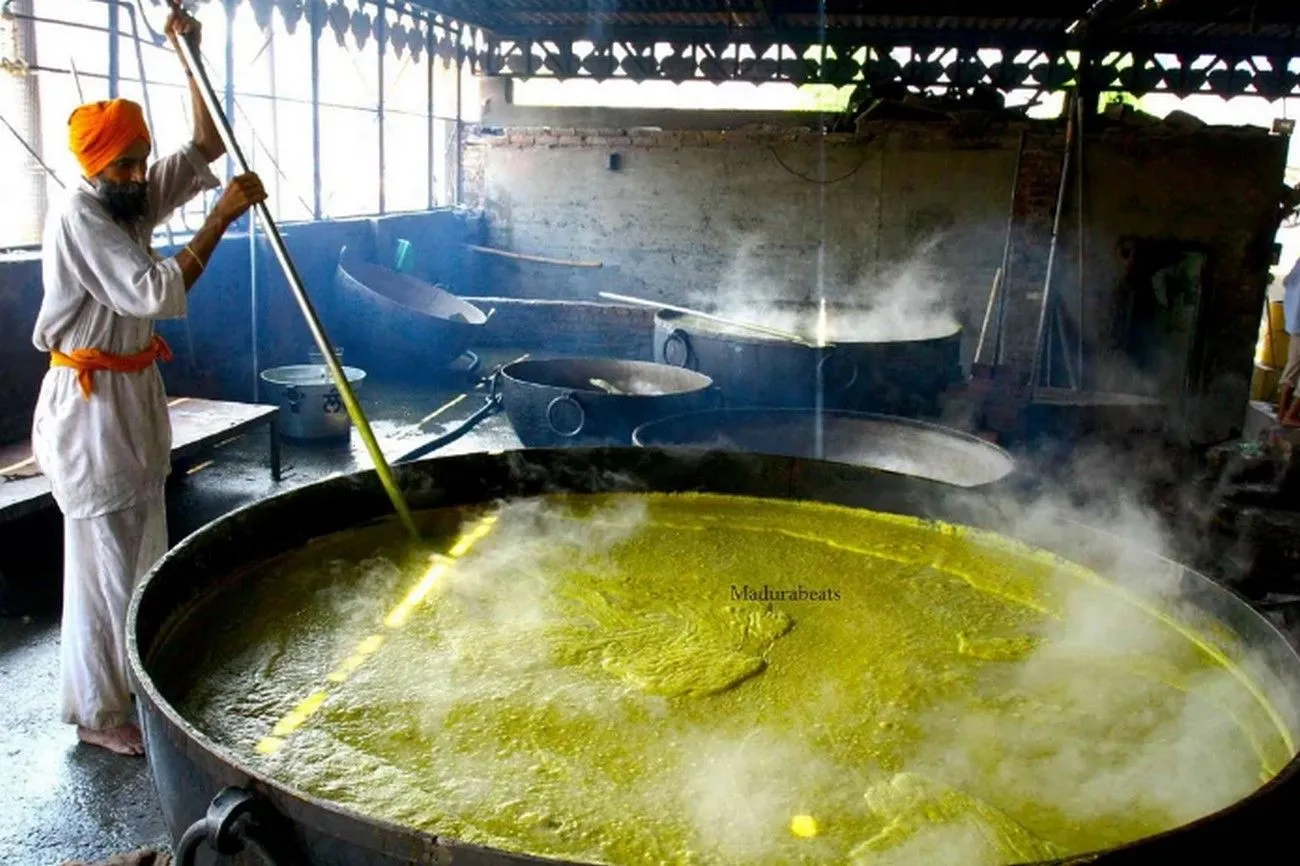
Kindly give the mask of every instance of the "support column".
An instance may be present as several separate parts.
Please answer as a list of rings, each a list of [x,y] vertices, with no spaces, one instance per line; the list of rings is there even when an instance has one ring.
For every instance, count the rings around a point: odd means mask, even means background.
[[[47,181],[44,170],[28,148],[38,154],[43,153],[38,81],[34,74],[0,73],[0,111],[13,127],[13,131],[0,127],[0,164],[9,166],[15,181],[12,199],[7,190],[5,206],[0,212],[4,238],[16,243],[39,244],[47,206]],[[7,35],[0,55],[12,56],[24,68],[35,67],[37,63],[34,21],[28,20],[32,13],[33,0],[13,0],[14,18],[0,22],[0,32]]]

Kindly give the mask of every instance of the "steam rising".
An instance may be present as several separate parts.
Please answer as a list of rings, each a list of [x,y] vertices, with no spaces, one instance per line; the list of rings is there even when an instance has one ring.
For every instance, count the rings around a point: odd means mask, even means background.
[[[920,340],[948,336],[960,327],[951,305],[952,292],[945,272],[936,263],[935,251],[945,239],[940,234],[919,245],[913,256],[876,274],[864,274],[842,285],[828,286],[825,298],[818,296],[816,284],[805,274],[775,271],[759,254],[766,240],[758,235],[743,236],[732,260],[715,289],[697,292],[689,297],[689,303],[700,310],[742,322],[752,323],[793,333],[813,342],[819,341],[818,306],[823,299],[829,306],[826,337],[829,342],[866,342]]]

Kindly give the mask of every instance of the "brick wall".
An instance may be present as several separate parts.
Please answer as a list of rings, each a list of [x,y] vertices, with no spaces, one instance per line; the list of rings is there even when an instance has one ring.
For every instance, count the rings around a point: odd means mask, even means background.
[[[1017,196],[1008,289],[1008,360],[1027,369],[1032,353],[1065,142],[1062,124],[972,128],[958,124],[881,123],[852,134],[821,136],[803,129],[642,130],[613,126],[578,128],[506,128],[503,134],[471,138],[466,159],[466,193],[487,212],[491,245],[555,258],[603,261],[604,268],[588,270],[494,260],[484,265],[482,294],[592,300],[601,289],[689,304],[748,290],[756,300],[777,292],[797,302],[824,293],[831,302],[870,304],[901,266],[910,263],[920,291],[936,285],[967,330],[965,361],[970,361],[995,271],[1002,262],[1019,132],[1029,131]],[[1144,393],[1153,390],[1106,353],[1115,318],[1113,297],[1124,267],[1119,251],[1123,238],[1152,238],[1204,244],[1212,256],[1203,318],[1212,324],[1197,352],[1193,389],[1210,400],[1197,438],[1226,436],[1243,417],[1266,272],[1265,258],[1287,141],[1258,131],[1211,129],[1190,132],[1159,126],[1089,132],[1085,170],[1086,248],[1082,310],[1079,304],[1079,234],[1071,180],[1054,281],[1069,322],[1081,322],[1090,351],[1089,388]],[[609,168],[609,155],[620,156],[619,170]]]

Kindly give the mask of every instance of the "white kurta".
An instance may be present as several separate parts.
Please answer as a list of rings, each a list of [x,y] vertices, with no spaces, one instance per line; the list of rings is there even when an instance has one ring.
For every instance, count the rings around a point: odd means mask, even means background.
[[[163,486],[170,467],[171,429],[161,375],[155,366],[136,374],[96,372],[91,399],[84,398],[74,369],[50,368],[43,381],[33,423],[33,452],[65,517],[64,611],[61,643],[64,720],[100,730],[130,722],[130,700],[125,667],[125,614],[130,591],[167,546]],[[116,354],[131,354],[148,347],[155,320],[183,317],[188,309],[186,291],[179,263],[156,256],[150,247],[151,231],[196,194],[219,185],[193,144],[156,162],[148,170],[148,207],[145,219],[130,230],[114,222],[88,183],[83,181],[47,224],[43,248],[44,295],[32,342],[42,352],[93,348]]]

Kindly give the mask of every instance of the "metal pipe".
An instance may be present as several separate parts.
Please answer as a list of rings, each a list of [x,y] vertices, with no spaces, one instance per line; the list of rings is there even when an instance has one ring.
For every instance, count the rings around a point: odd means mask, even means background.
[[[434,61],[435,41],[433,34],[433,23],[431,18],[426,18],[425,45],[426,73],[426,87],[427,177],[427,207],[432,211],[437,200],[435,182],[435,95]]]
[[[376,0],[377,6],[375,29],[375,37],[377,52],[377,75],[376,79],[377,95],[376,107],[378,140],[378,212],[381,216],[386,212],[385,157],[385,118],[384,113],[385,89],[385,60],[387,36],[387,0]]]
[[[320,66],[319,39],[323,32],[325,24],[321,17],[324,10],[323,3],[308,2],[308,22],[310,38],[311,112],[313,168],[313,201],[312,208],[313,218],[319,221],[322,217],[321,131],[320,100]]]
[[[53,170],[45,163],[37,152],[27,141],[9,122],[3,115],[0,115],[0,121],[13,135],[17,139],[19,143],[33,158],[42,169],[62,188],[66,189],[66,186]]]
[[[793,333],[710,314],[680,306],[608,292],[598,292],[599,297],[619,302],[662,309],[715,322],[720,324],[752,331],[803,345],[812,348],[824,348],[816,343]]]
[[[256,214],[261,218],[269,241],[304,317],[307,326],[320,350],[351,419],[367,448],[378,476],[392,502],[399,518],[413,537],[418,538],[419,534],[408,506],[397,485],[390,468],[321,323],[267,204],[265,200],[256,206]],[[238,166],[241,174],[249,172],[248,165],[227,118],[222,110],[213,87],[187,39],[181,38],[175,40],[187,69],[194,75],[199,91],[223,141],[231,161]],[[169,0],[174,8],[179,6],[179,0]]]
[[[981,363],[991,323],[1002,285],[1002,271],[1000,267],[995,274],[980,332],[974,356],[973,363],[977,365]]]
[[[463,42],[464,38],[464,30],[463,25],[457,28],[456,57],[457,61],[456,80],[456,116],[455,131],[456,135],[455,148],[456,166],[455,189],[455,204],[459,205],[463,203],[463,81],[462,76],[465,57]]]
[[[224,47],[225,71],[224,104],[223,114],[227,123],[233,127],[234,101],[234,60],[233,37],[237,0],[223,0],[226,12],[226,37]],[[227,182],[234,177],[234,161],[232,151],[228,148],[226,163],[226,178]],[[180,6],[179,0],[169,0],[177,10]],[[177,40],[178,43],[185,40]]]
[[[260,392],[260,365],[258,315],[258,289],[256,229],[257,221],[254,216],[250,215],[248,226],[250,273],[250,321],[253,387],[251,401],[255,404],[259,402]]]
[[[1077,389],[1081,391],[1084,387],[1084,331],[1086,295],[1085,270],[1086,266],[1085,183],[1085,120],[1088,109],[1087,101],[1078,99],[1077,160],[1078,275],[1078,306],[1076,324],[1076,355]]]
[[[117,4],[110,4],[108,11],[108,79],[109,99],[116,99],[119,95],[119,10]]]
[[[1021,130],[1013,175],[1002,261],[1000,268],[1003,290],[999,295],[997,311],[994,365],[1001,365],[1005,358],[1005,345],[1004,336],[1006,312],[1006,293],[1005,288],[1009,278],[1009,272],[1011,245],[1015,222],[1015,207],[1018,194],[1020,173],[1027,144],[1028,130]]]
[[[1053,228],[1036,337],[1030,382],[1031,398],[1039,387],[1039,376],[1042,370],[1044,339],[1047,333],[1048,315],[1051,307],[1054,267],[1069,180],[1069,169],[1073,155],[1073,145],[1076,125],[1074,112],[1072,109],[1068,114],[1064,157]]]

